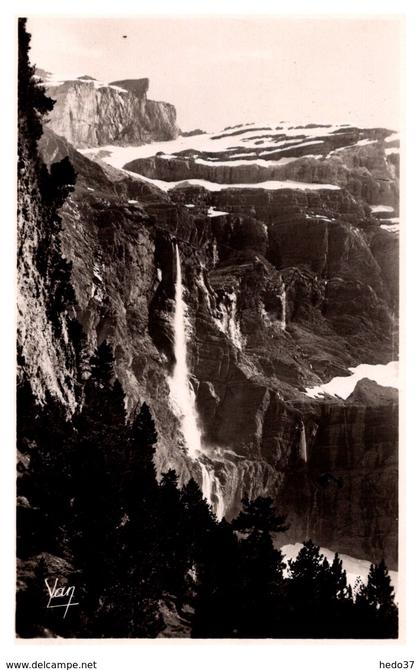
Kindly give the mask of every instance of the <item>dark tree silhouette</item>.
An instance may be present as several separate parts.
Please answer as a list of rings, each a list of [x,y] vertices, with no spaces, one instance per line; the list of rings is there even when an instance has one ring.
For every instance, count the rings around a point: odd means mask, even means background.
[[[26,30],[27,19],[21,17],[18,21],[18,113],[19,133],[18,137],[19,151],[19,157],[22,158],[22,142],[29,143],[29,152],[35,159],[37,155],[37,142],[42,134],[42,118],[53,109],[54,102],[45,95],[45,89],[36,82],[34,77],[35,69],[30,63],[29,56],[31,35]],[[19,168],[23,167],[20,162]]]
[[[190,570],[192,561],[191,552],[191,547],[187,545],[187,541],[185,533],[185,526],[184,509],[181,500],[181,493],[178,486],[178,480],[175,470],[172,469],[163,474],[159,486],[159,512],[158,510],[162,542],[165,546],[162,550],[161,558],[162,564],[162,578],[165,591],[173,595],[178,609],[182,610],[184,604],[190,595],[190,591],[193,586]]]
[[[361,585],[356,595],[356,605],[355,636],[363,638],[398,638],[398,611],[395,601],[394,590],[384,559],[378,564],[371,564],[367,584]]]
[[[250,501],[246,498],[242,501],[243,509],[233,523],[233,529],[243,532],[249,532],[253,530],[277,532],[285,532],[289,527],[286,523],[286,516],[278,515],[274,508],[272,499],[268,497],[260,497]]]
[[[241,591],[243,587],[239,569],[241,559],[238,540],[230,525],[223,519],[207,537],[196,577],[194,607],[194,614],[192,620],[192,638],[233,638],[239,636]]]
[[[281,552],[274,549],[270,533],[285,530],[285,518],[275,513],[272,500],[260,497],[253,501],[243,500],[244,508],[230,526],[225,521],[220,525],[212,553],[207,550],[206,557],[211,557],[212,566],[204,564],[196,606],[196,616],[193,622],[193,636],[216,637],[220,635],[228,637],[268,637],[276,635],[282,615],[283,562]],[[233,528],[246,538],[239,540],[232,532]],[[215,614],[219,607],[219,617]],[[223,562],[219,557],[223,555]]]

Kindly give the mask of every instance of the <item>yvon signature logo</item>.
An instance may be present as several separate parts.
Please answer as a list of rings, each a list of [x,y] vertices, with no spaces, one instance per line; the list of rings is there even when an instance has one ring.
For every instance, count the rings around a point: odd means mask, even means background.
[[[52,587],[47,579],[44,580],[48,591],[49,597],[47,605],[47,609],[56,608],[64,608],[63,618],[66,617],[69,607],[79,605],[79,603],[73,601],[75,590],[75,586],[59,586],[59,581],[57,577]]]

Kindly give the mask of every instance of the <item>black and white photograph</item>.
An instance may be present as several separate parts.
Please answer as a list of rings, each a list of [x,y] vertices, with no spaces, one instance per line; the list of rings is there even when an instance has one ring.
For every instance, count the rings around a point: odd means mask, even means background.
[[[17,640],[154,640],[401,641],[405,634],[401,609],[403,587],[399,405],[400,376],[400,229],[405,225],[400,195],[400,139],[403,147],[402,60],[403,22],[402,16],[130,15],[126,16],[16,16],[17,103],[16,362],[16,580],[14,630]]]

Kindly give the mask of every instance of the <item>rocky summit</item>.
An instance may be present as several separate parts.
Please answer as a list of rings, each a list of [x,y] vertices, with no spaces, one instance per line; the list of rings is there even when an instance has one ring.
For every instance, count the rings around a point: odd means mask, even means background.
[[[38,75],[48,94],[56,103],[50,116],[49,126],[58,134],[66,138],[76,147],[96,146],[109,143],[124,144],[148,142],[156,140],[169,140],[175,138],[178,132],[175,107],[169,103],[148,100],[147,95],[150,82],[147,78],[117,81],[109,83],[101,82],[87,75],[70,79],[66,78],[62,79],[42,70],[38,70]]]
[[[291,524],[283,543],[300,542],[308,538],[329,549],[372,561],[385,557],[391,569],[397,566],[397,454],[398,416],[396,384],[385,375],[397,357],[398,303],[398,136],[390,129],[286,124],[252,124],[230,127],[218,133],[178,134],[173,106],[146,100],[148,80],[120,80],[103,86],[84,76],[71,81],[47,82],[47,93],[57,101],[39,145],[48,164],[69,156],[77,175],[76,187],[61,209],[63,254],[71,262],[76,314],[92,348],[106,339],[113,345],[118,377],[128,398],[130,412],[146,399],[154,413],[160,440],[156,456],[159,473],[173,466],[185,483],[192,474],[219,516],[233,517],[244,496],[270,495]],[[38,398],[47,392],[75,406],[59,342],[44,329],[40,340],[41,317],[33,319],[36,281],[22,286],[20,342]],[[187,431],[170,389],[176,365],[176,314],[184,319],[191,408],[200,438],[198,457],[189,450]],[[29,259],[31,232],[29,223],[23,233],[23,263],[35,271]]]

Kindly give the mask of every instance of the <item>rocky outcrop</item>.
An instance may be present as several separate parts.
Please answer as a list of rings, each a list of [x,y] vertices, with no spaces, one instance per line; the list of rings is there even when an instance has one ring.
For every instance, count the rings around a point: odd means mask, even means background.
[[[280,493],[279,500],[282,507],[289,512],[290,529],[288,533],[292,541],[304,537],[326,543],[342,553],[367,558],[372,561],[379,561],[383,556],[394,569],[398,563],[397,521],[398,517],[398,457],[396,446],[398,439],[398,399],[396,391],[377,386],[374,382],[362,380],[347,401],[324,400],[320,406],[303,409],[308,458],[307,464],[289,462],[284,486]]]
[[[289,162],[282,163],[281,155],[277,161],[253,162],[252,159],[240,161],[236,166],[234,161],[222,163],[201,162],[195,158],[157,156],[131,161],[125,165],[126,169],[147,177],[171,182],[192,179],[202,179],[221,184],[249,184],[277,180],[289,180],[307,183],[334,184],[347,189],[349,193],[371,204],[381,203],[394,206],[398,200],[398,191],[385,156],[383,144],[371,145],[349,149],[328,157],[317,157],[311,156],[295,157]]]
[[[42,224],[45,218],[36,170],[26,143],[23,141],[21,149],[17,198],[17,229],[18,235],[17,258],[17,326],[18,379],[23,382],[23,371],[30,380],[35,395],[40,403],[44,402],[47,391],[72,412],[76,408],[75,391],[75,382],[72,372],[72,351],[65,322],[59,314],[55,330],[48,315],[48,289],[39,270],[37,254],[40,241]]]
[[[169,103],[152,101],[147,99],[149,79],[127,80],[103,84],[87,76],[77,79],[55,83],[46,78],[44,82],[48,96],[56,101],[49,118],[49,127],[77,147],[92,147],[109,144],[140,144],[157,140],[167,140],[175,138],[178,132],[175,107]]]
[[[312,184],[335,185],[345,189],[356,198],[372,205],[379,204],[396,207],[398,203],[398,176],[394,161],[398,156],[398,148],[392,148],[393,142],[388,142],[390,131],[379,129],[364,130],[354,128],[333,131],[323,135],[289,134],[260,128],[261,135],[255,135],[258,129],[252,131],[243,128],[226,135],[208,136],[207,150],[191,148],[168,154],[160,153],[129,161],[124,167],[152,179],[176,182],[192,179],[201,179],[217,184],[256,184],[267,181],[282,181],[287,180]],[[226,146],[228,139],[234,146]],[[288,133],[296,131],[290,128]]]

